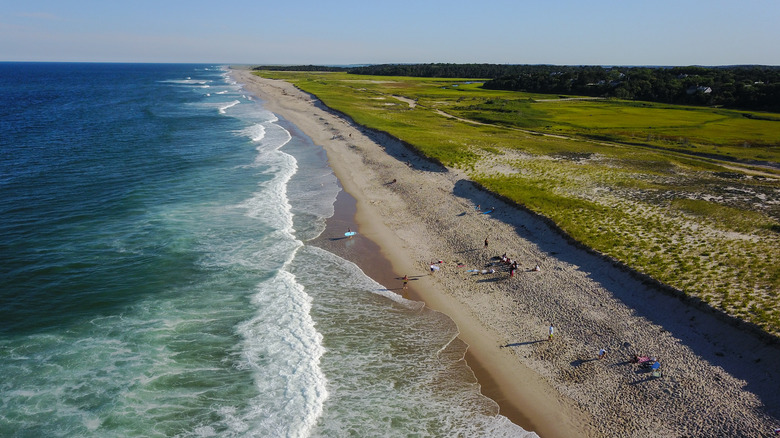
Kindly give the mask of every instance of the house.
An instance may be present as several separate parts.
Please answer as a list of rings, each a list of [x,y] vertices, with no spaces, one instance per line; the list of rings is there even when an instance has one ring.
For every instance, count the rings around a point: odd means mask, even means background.
[[[705,86],[690,86],[686,91],[687,94],[691,95],[695,93],[709,94],[713,92],[712,91],[711,87]]]

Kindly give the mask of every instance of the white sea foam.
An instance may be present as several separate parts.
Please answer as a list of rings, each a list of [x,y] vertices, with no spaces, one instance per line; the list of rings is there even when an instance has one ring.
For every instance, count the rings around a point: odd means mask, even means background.
[[[319,360],[323,353],[322,336],[316,330],[310,316],[311,299],[297,282],[292,274],[282,270],[272,279],[260,285],[252,301],[258,310],[257,316],[240,327],[239,331],[245,339],[245,362],[257,375],[256,383],[259,396],[252,400],[246,421],[253,424],[252,431],[260,436],[277,436],[300,437],[307,436],[322,412],[323,404],[327,397],[326,380],[319,367]]]
[[[265,130],[263,140],[257,148],[260,153],[257,158],[256,163],[261,164],[265,162],[263,153],[270,150],[276,151],[288,143],[292,137],[289,132],[277,124],[272,122],[268,122],[263,125]],[[289,157],[290,162],[295,162],[294,158],[288,154],[283,154]],[[288,181],[291,174],[287,175]]]
[[[266,131],[264,123],[257,123],[246,128],[240,132],[240,134],[248,137],[254,142],[258,142],[262,140],[265,136]]]
[[[319,367],[319,361],[324,351],[321,334],[317,332],[310,315],[311,299],[287,268],[302,244],[294,236],[291,208],[287,198],[286,186],[297,169],[294,157],[278,150],[292,139],[289,132],[270,120],[247,128],[244,133],[257,143],[257,154],[254,164],[272,178],[260,184],[256,193],[240,205],[248,216],[263,224],[277,229],[264,240],[256,258],[277,264],[273,277],[259,284],[252,299],[256,312],[254,317],[240,326],[239,331],[243,339],[243,366],[253,371],[259,396],[251,400],[250,406],[242,417],[241,423],[251,424],[252,433],[264,436],[306,437],[322,413],[324,401],[327,397],[326,380]]]
[[[175,79],[158,81],[161,83],[175,84],[180,85],[197,86],[201,87],[210,83],[210,80],[196,79],[187,78],[185,79]]]
[[[240,101],[236,100],[223,104],[220,104],[219,109],[219,113],[221,114],[225,114],[227,109],[228,109],[236,105],[240,104]]]

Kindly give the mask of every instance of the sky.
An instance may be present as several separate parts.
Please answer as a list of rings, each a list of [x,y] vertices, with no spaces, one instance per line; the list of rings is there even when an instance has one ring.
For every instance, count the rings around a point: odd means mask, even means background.
[[[0,61],[204,63],[233,64],[307,64],[334,65],[437,62],[456,63],[591,65],[726,65],[747,64],[780,65],[780,0],[493,0],[449,1],[403,0],[233,0],[229,1],[131,0],[1,0],[0,5]]]

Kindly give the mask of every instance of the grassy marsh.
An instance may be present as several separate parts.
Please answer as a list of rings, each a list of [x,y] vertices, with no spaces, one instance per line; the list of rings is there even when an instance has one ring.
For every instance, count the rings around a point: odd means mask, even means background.
[[[286,79],[367,127],[387,132],[448,166],[460,168],[485,187],[553,220],[576,240],[734,316],[757,325],[776,335],[780,334],[780,154],[780,116],[772,114],[612,100],[598,100],[480,89],[480,83],[469,80],[362,76],[334,73],[260,72],[263,77]]]

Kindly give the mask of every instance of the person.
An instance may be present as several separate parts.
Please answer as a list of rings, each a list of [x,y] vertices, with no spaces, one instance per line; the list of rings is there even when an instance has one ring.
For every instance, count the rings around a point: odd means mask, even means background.
[[[486,250],[487,249],[489,244],[488,241],[488,239],[487,236],[484,242],[484,246]]]
[[[632,358],[630,360],[631,363],[644,364],[650,363],[651,360],[655,359],[648,356],[642,356],[635,354],[634,354]]]
[[[408,289],[408,275],[404,275],[403,278],[403,289]]]
[[[552,324],[551,324],[549,328],[549,335],[548,340],[551,341],[552,341],[554,332],[554,328]]]
[[[537,264],[533,269],[533,271],[539,271],[541,270],[539,265]]]
[[[510,277],[514,277],[516,270],[516,268],[512,267],[510,270]]]
[[[606,354],[606,350],[603,348],[599,350],[598,357],[599,360],[603,358],[604,358],[605,354]]]
[[[479,211],[480,209],[481,211],[481,206],[479,203],[475,208],[475,210]]]

